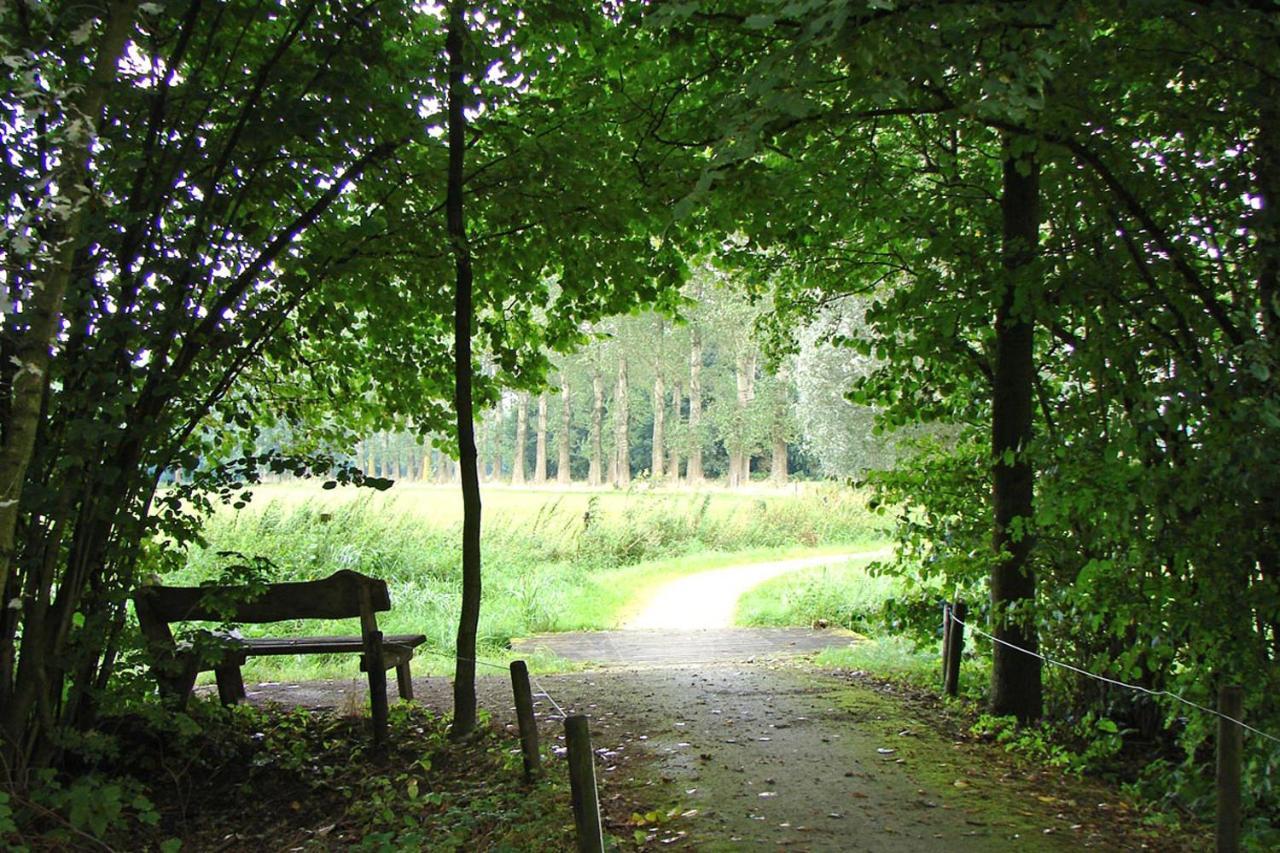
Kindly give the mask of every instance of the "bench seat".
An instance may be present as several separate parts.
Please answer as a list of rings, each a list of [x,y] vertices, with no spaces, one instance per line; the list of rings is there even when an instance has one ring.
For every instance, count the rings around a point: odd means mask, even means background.
[[[272,656],[296,654],[359,653],[363,651],[364,641],[360,636],[317,636],[313,637],[292,637],[236,638],[232,641],[250,656]],[[426,642],[425,634],[384,635],[384,652],[392,651],[387,647],[396,646],[412,649]]]

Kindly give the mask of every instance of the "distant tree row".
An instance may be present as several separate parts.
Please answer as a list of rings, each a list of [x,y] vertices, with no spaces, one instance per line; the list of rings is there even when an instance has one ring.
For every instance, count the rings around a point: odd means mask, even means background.
[[[677,320],[654,312],[610,319],[591,328],[592,342],[574,353],[558,357],[548,388],[507,393],[476,424],[481,479],[535,485],[547,483],[626,486],[639,476],[666,483],[720,481],[734,488],[756,479],[783,486],[793,477],[847,476],[890,464],[893,455],[885,440],[872,432],[873,411],[844,399],[851,380],[870,367],[829,346],[822,346],[815,332],[795,353],[770,362],[762,351],[756,329],[764,308],[725,286],[720,273],[704,268],[685,289],[687,305]],[[450,455],[408,429],[379,431],[366,436],[356,447],[356,462],[367,475],[416,481],[452,482],[458,469]],[[846,326],[857,318],[832,316],[829,323]]]

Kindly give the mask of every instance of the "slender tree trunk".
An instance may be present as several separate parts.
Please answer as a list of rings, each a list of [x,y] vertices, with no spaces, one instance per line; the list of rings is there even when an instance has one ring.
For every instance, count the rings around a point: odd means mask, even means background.
[[[790,387],[792,378],[788,369],[785,365],[778,370],[777,383],[774,387],[773,398],[774,406],[771,427],[772,447],[770,457],[770,479],[775,486],[785,486],[789,479],[787,435],[788,398],[786,389]]]
[[[533,482],[540,485],[545,483],[547,479],[547,441],[548,397],[547,392],[543,390],[538,399],[535,457],[535,464],[533,476]]]
[[[666,399],[663,378],[660,373],[654,378],[653,397],[653,421],[651,461],[651,477],[655,483],[664,477],[665,452],[665,411]]]
[[[701,394],[702,345],[700,332],[694,327],[691,331],[690,352],[689,402],[688,424],[689,444],[686,471],[686,480],[692,485],[700,484],[703,479],[702,450],[702,440],[700,429],[702,400]]]
[[[989,580],[996,638],[1035,653],[1039,645],[1033,616],[1023,611],[1034,606],[1035,578],[1031,564],[1034,473],[1026,454],[1032,437],[1034,376],[1034,311],[1027,298],[1018,300],[1019,291],[1029,294],[1028,269],[1037,253],[1039,221],[1039,173],[1034,154],[1015,160],[1006,137],[1002,200],[1004,289],[997,307],[992,423],[994,546],[996,561]],[[1042,711],[1041,660],[996,642],[993,651],[991,704],[994,715],[1015,715],[1022,723],[1038,718]]]
[[[593,400],[591,434],[591,454],[589,462],[588,481],[589,486],[598,486],[602,484],[603,444],[604,391],[603,384],[603,379],[597,369],[593,373]]]
[[[393,479],[395,475],[392,471],[391,464],[391,458],[389,434],[385,431],[380,434],[380,456],[379,460],[380,472],[380,476],[385,479]]]
[[[419,473],[419,481],[425,483],[430,482],[433,474],[432,457],[432,451],[429,444],[422,449]]]
[[[750,481],[750,453],[746,444],[746,436],[741,433],[745,430],[748,416],[747,412],[754,395],[754,380],[755,358],[754,353],[740,353],[735,362],[736,402],[739,435],[735,437],[729,451],[728,484],[730,488],[738,488]]]
[[[1261,106],[1258,140],[1259,157],[1255,171],[1257,182],[1255,192],[1261,201],[1261,209],[1257,212],[1256,239],[1260,258],[1258,288],[1265,337],[1273,352],[1280,351],[1280,102],[1280,84],[1272,77],[1265,77],[1258,102]]]
[[[454,714],[450,735],[456,738],[470,734],[476,728],[477,714],[475,675],[476,642],[482,590],[481,553],[481,499],[477,472],[472,391],[472,369],[473,269],[464,216],[464,161],[466,138],[464,106],[468,87],[464,80],[463,48],[466,3],[454,0],[449,7],[446,41],[448,72],[447,118],[449,157],[446,202],[447,225],[455,262],[456,280],[454,322],[455,376],[455,403],[463,496],[462,597],[457,639],[454,690]]]
[[[628,432],[629,424],[629,392],[626,357],[621,357],[618,364],[617,385],[614,404],[616,413],[615,428],[615,442],[617,465],[616,475],[614,481],[617,485],[626,487],[631,481]]]
[[[528,426],[528,408],[529,398],[527,393],[521,392],[517,397],[517,423],[513,456],[511,484],[523,486],[526,482],[525,473],[525,462]]]
[[[570,387],[567,377],[562,377],[561,394],[561,428],[558,440],[558,453],[557,482],[562,485],[570,485],[571,481],[571,394]]]
[[[678,444],[674,441],[670,443],[667,465],[668,477],[673,484],[678,484],[680,479],[680,460]],[[672,417],[678,426],[681,416],[681,405],[683,397],[682,386],[678,381],[673,386],[671,395]]]
[[[2,435],[0,439],[0,594],[7,590],[16,541],[16,531],[22,508],[22,490],[34,450],[54,345],[61,319],[63,301],[71,280],[90,197],[88,172],[106,98],[133,25],[136,1],[110,3],[88,84],[67,106],[67,115],[77,120],[70,122],[52,181],[67,212],[51,217],[48,266],[33,284],[20,316],[26,328],[13,347],[13,363],[0,366],[8,376]],[[0,756],[9,756],[8,748],[0,746]],[[5,317],[6,334],[11,330]]]

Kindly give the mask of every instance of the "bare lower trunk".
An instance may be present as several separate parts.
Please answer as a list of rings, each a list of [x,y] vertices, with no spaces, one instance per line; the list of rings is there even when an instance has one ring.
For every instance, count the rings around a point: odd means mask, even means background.
[[[701,409],[702,405],[701,388],[702,349],[700,332],[696,328],[691,330],[688,431],[689,441],[686,478],[689,483],[695,485],[703,480],[701,425]]]
[[[1017,297],[1032,290],[1030,282],[1023,281],[1037,253],[1039,204],[1038,164],[1029,156],[1018,161],[1009,151],[1007,139],[1002,198],[1004,291],[997,306],[992,425],[994,546],[996,560],[990,576],[990,593],[994,617],[994,634],[1001,642],[994,645],[991,696],[992,714],[1016,716],[1021,723],[1037,719],[1042,713],[1041,659],[1004,644],[1034,652],[1039,648],[1034,616],[1024,610],[1034,604],[1036,578],[1031,564],[1034,474],[1026,454],[1032,438],[1034,375],[1034,316],[1028,300]]]
[[[544,390],[540,395],[538,401],[536,436],[535,463],[533,478],[533,484],[544,484],[547,479],[547,439],[548,395]]]
[[[651,460],[651,475],[654,481],[662,479],[664,474],[665,452],[665,408],[666,400],[663,380],[660,374],[654,378],[653,397],[653,422]]]
[[[558,455],[557,482],[562,485],[569,485],[571,481],[571,395],[570,388],[567,378],[562,378],[561,395],[561,428],[558,440]]]
[[[617,465],[613,482],[617,485],[626,487],[631,481],[628,431],[629,427],[629,390],[626,358],[619,358],[616,390],[614,403],[615,411],[615,457]]]
[[[604,399],[603,379],[597,369],[593,374],[593,399],[592,418],[590,442],[591,446],[588,476],[588,484],[592,486],[598,486],[602,484],[603,442],[603,421]]]
[[[772,483],[777,486],[786,485],[789,479],[788,462],[788,449],[786,441],[775,432],[772,448],[770,464],[770,478]]]
[[[678,444],[674,441],[670,443],[667,465],[667,473],[670,480],[673,484],[679,483],[680,477],[680,458]],[[683,397],[681,384],[677,382],[671,392],[672,416],[678,426],[681,416],[681,405]]]
[[[525,485],[525,453],[527,441],[528,413],[529,398],[527,393],[522,392],[517,397],[517,422],[512,464],[512,471],[511,484],[516,485]]]
[[[754,398],[754,382],[755,356],[754,352],[740,353],[735,363],[736,403],[740,431],[745,430],[748,409]],[[735,437],[734,446],[730,449],[729,458],[728,484],[730,488],[738,488],[750,481],[750,453],[746,446],[746,436],[741,433]]]

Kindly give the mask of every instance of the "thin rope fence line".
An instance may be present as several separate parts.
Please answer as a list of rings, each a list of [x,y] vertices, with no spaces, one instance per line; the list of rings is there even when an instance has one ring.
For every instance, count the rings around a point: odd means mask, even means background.
[[[1205,706],[1166,690],[1154,690],[1097,674],[1064,662],[1052,659],[1038,652],[1029,650],[995,636],[956,617],[953,610],[950,617],[953,621],[999,644],[1037,658],[1049,664],[1072,671],[1096,680],[1156,697],[1165,696],[1209,714],[1231,722],[1253,733],[1280,745],[1280,738],[1212,708]]]
[[[428,653],[453,660],[460,660],[504,672],[509,672],[508,667],[477,659],[463,658],[433,649],[427,648]],[[546,698],[562,718],[567,718],[567,714],[551,695],[531,673],[530,680],[539,692],[534,695]]]

